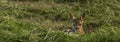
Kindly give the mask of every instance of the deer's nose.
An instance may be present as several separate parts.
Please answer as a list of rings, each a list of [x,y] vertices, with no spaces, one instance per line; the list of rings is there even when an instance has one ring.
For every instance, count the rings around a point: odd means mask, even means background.
[[[80,27],[78,26],[74,26],[75,29],[78,29]]]

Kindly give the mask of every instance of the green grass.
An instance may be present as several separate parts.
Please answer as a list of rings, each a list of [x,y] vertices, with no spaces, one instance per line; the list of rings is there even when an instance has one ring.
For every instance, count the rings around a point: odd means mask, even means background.
[[[8,2],[10,3],[0,2],[0,42],[119,42],[120,40],[120,7],[120,1],[118,0],[96,0],[88,1],[88,0],[76,2],[77,1],[70,1],[68,2],[56,0],[48,0],[50,1],[43,0],[45,1],[33,2],[25,2],[23,5],[23,2],[18,2],[12,1]],[[80,15],[85,12],[86,14],[85,20],[83,26],[86,31],[90,28],[91,28],[95,31],[88,33],[84,34],[86,35],[74,34],[68,34],[64,32],[62,32],[62,30],[70,28],[73,28],[71,20],[70,22],[70,18],[69,13],[72,12],[75,16],[79,18]]]

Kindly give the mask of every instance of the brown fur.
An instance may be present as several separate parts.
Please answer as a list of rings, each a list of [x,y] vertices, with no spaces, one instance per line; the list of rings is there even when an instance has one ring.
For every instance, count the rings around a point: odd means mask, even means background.
[[[81,15],[79,18],[75,18],[73,14],[70,14],[71,19],[73,23],[74,28],[77,28],[78,33],[82,35],[85,34],[84,28],[83,27],[83,23],[85,18],[85,14]]]

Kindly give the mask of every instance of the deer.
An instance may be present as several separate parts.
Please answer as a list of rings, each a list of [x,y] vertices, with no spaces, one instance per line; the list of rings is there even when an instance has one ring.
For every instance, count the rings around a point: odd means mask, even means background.
[[[64,32],[73,33],[77,33],[81,35],[84,35],[85,33],[85,31],[83,27],[83,23],[85,18],[85,13],[84,13],[78,18],[76,18],[72,13],[68,14],[70,15],[70,18],[73,23],[73,28],[71,29],[64,30]]]

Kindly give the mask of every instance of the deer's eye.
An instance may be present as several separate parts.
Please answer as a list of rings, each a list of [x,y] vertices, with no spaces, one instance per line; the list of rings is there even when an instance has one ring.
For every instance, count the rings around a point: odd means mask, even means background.
[[[80,26],[81,26],[81,24],[77,24]]]

